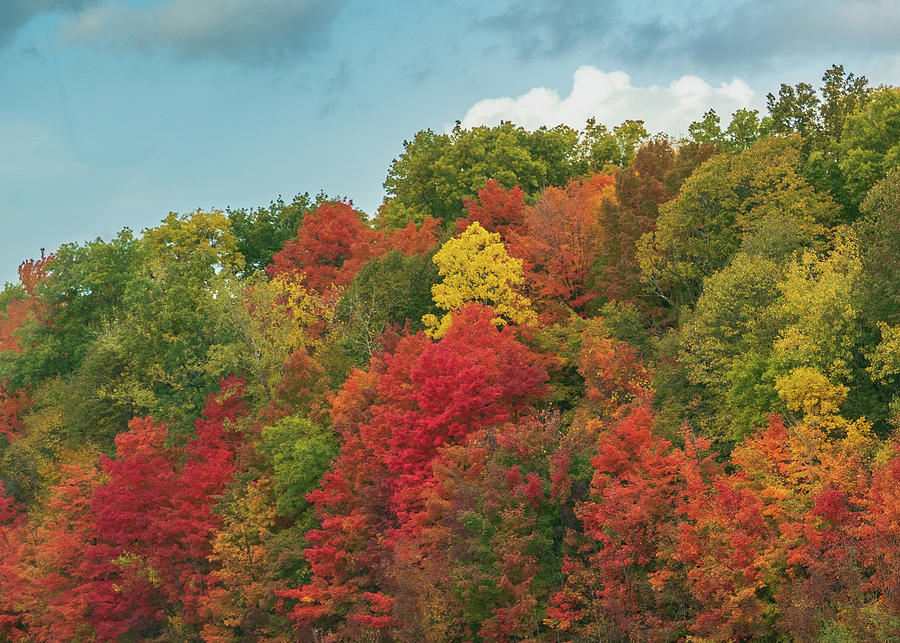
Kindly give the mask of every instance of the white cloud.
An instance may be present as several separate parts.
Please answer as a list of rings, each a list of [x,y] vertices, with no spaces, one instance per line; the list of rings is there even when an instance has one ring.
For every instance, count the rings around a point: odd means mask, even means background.
[[[593,117],[600,123],[613,126],[627,119],[642,119],[649,132],[664,132],[674,135],[686,134],[688,124],[700,118],[707,109],[715,109],[726,125],[734,110],[745,107],[760,108],[761,100],[745,82],[736,78],[715,88],[697,76],[685,75],[665,87],[656,85],[637,87],[631,84],[630,76],[622,71],[605,72],[592,66],[581,66],[575,71],[571,93],[562,99],[557,91],[543,87],[535,88],[516,98],[492,98],[479,101],[467,111],[461,122],[464,129],[480,125],[494,126],[503,121],[511,121],[528,129],[565,124],[575,128],[582,128],[588,118]]]

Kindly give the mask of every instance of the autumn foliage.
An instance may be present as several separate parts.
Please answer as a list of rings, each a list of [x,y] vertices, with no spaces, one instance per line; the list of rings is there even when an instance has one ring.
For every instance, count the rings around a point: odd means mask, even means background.
[[[900,294],[898,278],[897,88],[878,89],[834,66],[819,93],[804,83],[769,95],[769,115],[738,109],[727,127],[713,110],[689,127],[690,140],[649,137],[639,121],[526,131],[510,123],[443,134],[419,132],[392,166],[376,221],[346,201],[304,196],[255,211],[172,213],[155,228],[61,248],[21,264],[17,281],[0,291],[0,639],[14,641],[382,641],[879,641],[900,639]]]
[[[555,301],[579,310],[597,296],[593,283],[592,270],[600,245],[599,211],[604,200],[615,200],[615,182],[612,176],[599,174],[584,180],[571,181],[563,188],[548,188],[537,203],[527,211],[524,221],[524,230],[512,243],[512,252],[525,260],[529,281],[537,296]]]

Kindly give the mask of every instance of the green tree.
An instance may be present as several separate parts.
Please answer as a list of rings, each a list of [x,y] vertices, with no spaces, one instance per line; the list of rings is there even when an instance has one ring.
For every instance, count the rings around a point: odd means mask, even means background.
[[[583,167],[577,156],[578,132],[567,127],[543,128],[531,132],[505,121],[500,126],[463,129],[459,124],[448,134],[437,134],[430,130],[420,131],[413,140],[404,142],[404,151],[392,164],[384,184],[388,196],[378,215],[379,226],[383,228],[404,227],[410,219],[420,224],[425,217],[441,218],[445,226],[452,229],[454,221],[463,214],[463,201],[475,198],[488,179],[494,179],[503,187],[510,189],[517,185],[525,192],[526,198],[532,200],[548,185],[563,185],[572,177],[582,173]]]
[[[143,247],[127,228],[109,243],[98,239],[83,245],[64,244],[49,263],[49,278],[38,284],[35,294],[42,302],[44,320],[30,320],[20,333],[20,344],[24,350],[20,355],[7,355],[5,365],[0,365],[0,380],[8,377],[19,387],[36,383],[52,376],[71,373],[83,360],[92,341],[120,316],[129,304],[127,294],[133,287],[145,255]]]
[[[437,266],[433,261],[434,254],[406,256],[398,251],[393,251],[382,257],[371,260],[362,268],[348,288],[343,292],[335,307],[334,322],[339,336],[337,340],[356,365],[364,365],[373,353],[381,349],[379,338],[389,325],[404,326],[408,323],[410,330],[416,331],[424,328],[421,317],[439,312],[432,299],[432,286],[440,282]]]
[[[781,293],[776,312],[783,321],[778,338],[773,345],[773,359],[779,372],[785,374],[800,366],[815,368],[835,382],[848,382],[854,375],[856,349],[859,342],[859,310],[855,303],[854,293],[861,271],[858,247],[852,238],[839,236],[835,241],[833,250],[823,257],[810,250],[806,252],[789,266],[779,286]]]
[[[123,384],[128,381],[129,361],[115,333],[104,332],[90,344],[80,365],[66,380],[65,385],[68,394],[61,397],[60,404],[63,420],[61,432],[72,446],[93,443],[110,455],[114,451],[114,440],[117,434],[127,429],[128,422],[144,408],[138,405],[138,396],[121,396]]]
[[[847,220],[855,218],[861,195],[854,195],[852,186],[847,185],[848,175],[839,162],[845,156],[843,139],[846,133],[846,124],[850,115],[864,107],[871,97],[867,78],[846,74],[842,66],[835,65],[824,73],[820,89],[817,93],[809,84],[801,83],[793,87],[782,85],[777,100],[773,94],[768,95],[769,116],[766,120],[768,129],[777,134],[786,135],[796,133],[802,137],[801,153],[804,165],[803,174],[817,189],[829,191],[835,200],[845,206]]]
[[[703,280],[726,265],[741,243],[742,235],[772,219],[790,217],[809,238],[819,234],[838,218],[838,207],[825,195],[817,193],[800,174],[800,158],[796,139],[787,138],[763,139],[749,149],[735,156],[724,154],[712,158],[689,177],[676,198],[662,206],[655,231],[644,234],[638,245],[638,259],[644,279],[652,291],[676,310],[694,303],[701,292]]]
[[[331,318],[331,313],[318,295],[307,290],[302,282],[279,277],[269,280],[260,271],[245,279],[239,279],[227,273],[218,274],[211,283],[215,316],[223,341],[208,347],[206,368],[210,376],[219,376],[232,373],[242,374],[247,381],[247,392],[255,402],[266,403],[273,399],[274,391],[283,374],[283,364],[290,354],[299,349],[308,349],[319,342],[307,329],[312,325]]]
[[[814,88],[807,83],[799,83],[795,86],[781,84],[777,97],[770,92],[767,96],[767,106],[771,120],[771,125],[774,133],[784,135],[798,133],[804,138],[812,137],[818,134],[821,129],[819,114],[821,105],[821,101]]]
[[[696,307],[686,315],[680,328],[681,338],[680,362],[687,368],[691,381],[718,390],[727,385],[727,375],[735,359],[752,352],[767,352],[776,338],[779,326],[777,318],[773,318],[770,309],[780,295],[779,284],[783,270],[769,259],[739,253],[728,266],[706,280]]]
[[[688,415],[694,427],[720,439],[734,440],[761,426],[766,414],[776,409],[770,404],[778,400],[774,390],[774,376],[770,371],[768,359],[773,341],[777,338],[780,322],[773,308],[781,294],[778,286],[785,269],[764,256],[741,253],[736,255],[729,265],[706,280],[703,286],[703,292],[694,309],[685,315],[678,331],[678,363],[689,385],[693,385],[699,404],[685,403],[685,409],[692,409]],[[691,391],[691,387],[682,385],[673,395],[680,396]]]
[[[820,90],[823,98],[820,108],[821,127],[826,136],[833,140],[838,141],[842,139],[844,125],[848,117],[868,102],[871,90],[868,86],[868,80],[865,76],[857,77],[852,73],[846,74],[842,65],[833,65],[822,77],[823,84]]]
[[[704,115],[702,120],[693,122],[689,125],[688,129],[692,140],[701,144],[713,144],[721,146],[724,141],[724,134],[721,128],[720,118],[714,109],[710,109]]]
[[[327,198],[321,192],[314,200],[310,198],[309,193],[297,194],[290,203],[285,203],[281,197],[271,202],[269,206],[250,209],[226,209],[225,213],[230,223],[232,231],[238,242],[237,249],[244,256],[246,270],[248,274],[258,270],[263,270],[271,261],[273,255],[278,252],[287,240],[295,238],[307,211],[313,209]]]
[[[862,301],[860,307],[861,314],[867,319],[870,327],[881,321],[895,325],[900,324],[900,241],[900,169],[895,169],[870,190],[861,206],[862,217],[854,223],[853,228],[858,240],[862,260],[861,289]]]
[[[338,439],[331,430],[319,426],[304,417],[290,416],[263,430],[257,448],[266,458],[273,471],[276,505],[279,515],[309,523],[312,519],[306,495],[316,488],[322,475],[329,467],[338,450]],[[307,529],[312,524],[306,524]]]
[[[635,159],[635,155],[640,145],[647,140],[649,135],[644,126],[643,120],[627,120],[610,130],[604,125],[598,122],[593,118],[589,118],[584,129],[580,135],[580,154],[584,159],[586,163],[584,170],[588,173],[608,172],[615,168],[622,168],[631,166]]]
[[[859,104],[843,123],[843,134],[838,147],[839,167],[846,180],[846,188],[851,206],[860,204],[871,187],[891,170],[900,166],[900,88],[882,87],[871,93],[867,102]]]
[[[726,129],[722,130],[720,118],[715,110],[711,109],[704,114],[703,120],[692,122],[688,127],[691,140],[699,145],[712,145],[731,152],[740,152],[750,147],[758,140],[766,135],[767,123],[761,121],[757,110],[741,109],[734,112],[730,122]]]
[[[111,395],[117,403],[130,405],[141,413],[150,413],[159,418],[173,419],[197,417],[206,396],[215,389],[217,380],[230,373],[212,373],[209,367],[211,347],[237,341],[237,336],[221,319],[221,306],[216,300],[215,281],[243,270],[244,262],[227,218],[220,212],[198,212],[187,215],[170,214],[158,227],[146,230],[141,243],[146,254],[139,273],[124,294],[124,310],[109,328],[107,340],[125,359],[122,377],[111,386]]]
[[[764,125],[760,118],[757,110],[740,109],[735,111],[725,133],[725,145],[728,150],[734,152],[740,152],[750,147],[764,135]]]

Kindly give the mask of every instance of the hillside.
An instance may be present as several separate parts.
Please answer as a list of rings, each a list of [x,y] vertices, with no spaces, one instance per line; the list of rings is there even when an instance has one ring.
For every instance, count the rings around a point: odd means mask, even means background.
[[[900,222],[900,88],[876,87],[835,65],[820,85],[784,85],[769,97],[767,114],[739,109],[725,125],[712,109],[680,140],[647,132],[640,120],[528,131],[513,124],[417,134],[386,172],[384,204],[374,213],[359,212],[349,200],[305,194],[260,208],[170,213],[157,227],[64,246],[21,263],[18,282],[0,291],[0,634],[3,640],[300,641],[891,640],[900,637]]]

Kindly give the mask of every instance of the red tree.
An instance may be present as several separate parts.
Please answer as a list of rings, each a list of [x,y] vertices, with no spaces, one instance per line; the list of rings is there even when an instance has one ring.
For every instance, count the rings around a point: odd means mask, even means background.
[[[858,526],[849,532],[859,541],[859,558],[865,572],[863,588],[876,596],[876,604],[886,616],[896,615],[900,609],[900,443],[891,444],[890,458],[876,467],[872,474],[871,483],[865,487],[863,498],[863,510],[860,514]],[[837,498],[835,504],[839,514],[846,512],[844,498]],[[900,633],[895,625],[891,635],[896,636]]]
[[[273,256],[273,261],[265,271],[271,276],[305,276],[307,287],[321,294],[333,286],[346,286],[366,261],[377,253],[381,234],[366,225],[351,204],[342,202],[328,202],[320,205],[315,212],[308,214],[298,232],[297,239],[286,242],[282,249]]]
[[[580,352],[578,370],[585,381],[585,397],[591,411],[604,416],[624,413],[633,404],[652,402],[654,396],[651,386],[651,374],[645,369],[636,350],[627,343],[586,331],[582,335],[582,348]]]
[[[430,251],[437,243],[441,234],[440,224],[441,220],[429,217],[425,217],[421,226],[417,228],[413,221],[409,221],[406,227],[391,231],[387,234],[384,252],[391,250],[397,250],[408,256],[416,254],[422,255]]]
[[[320,489],[310,495],[323,528],[309,532],[307,557],[312,569],[311,583],[281,595],[298,601],[290,616],[300,627],[314,623],[335,628],[340,637],[359,637],[364,629],[393,627],[391,582],[384,572],[385,562],[391,559],[411,516],[422,509],[421,493],[432,483],[432,462],[443,445],[461,444],[470,432],[509,420],[543,394],[544,372],[533,354],[515,340],[513,328],[496,329],[491,309],[473,303],[456,312],[450,330],[440,342],[431,342],[422,333],[401,339],[392,354],[374,358],[367,373],[356,370],[336,399],[332,411],[335,427],[343,439],[340,454],[332,471],[325,475]]]
[[[17,353],[22,351],[17,333],[28,317],[32,316],[43,322],[44,318],[44,308],[35,291],[40,283],[47,279],[50,264],[54,257],[51,253],[48,257],[42,250],[40,259],[31,259],[20,264],[18,271],[20,282],[26,295],[9,301],[5,311],[0,313],[0,353],[8,350]],[[21,429],[21,414],[31,406],[32,402],[24,389],[11,390],[7,381],[1,381],[0,386],[0,431],[11,443]]]
[[[0,633],[7,641],[23,638],[25,634],[23,610],[27,584],[21,573],[22,565],[23,546],[25,541],[25,516],[12,498],[6,495],[5,489],[0,482]]]
[[[90,511],[92,492],[101,480],[96,468],[79,465],[65,465],[60,470],[61,482],[50,488],[43,521],[33,529],[33,536],[26,547],[27,559],[23,572],[27,577],[27,623],[29,636],[36,640],[47,641],[80,640],[90,638],[90,601],[85,554],[95,536],[93,517]]]
[[[556,629],[578,636],[602,639],[668,640],[684,630],[689,603],[678,566],[668,563],[666,554],[676,547],[683,511],[682,498],[689,489],[704,488],[703,479],[711,465],[701,454],[709,446],[688,436],[687,450],[674,449],[669,442],[653,434],[653,412],[646,406],[638,406],[599,434],[589,499],[575,510],[584,527],[584,532],[570,531],[567,538],[571,550],[562,568],[566,580],[562,590],[554,596],[548,612]]]
[[[376,410],[375,421],[391,428],[387,465],[400,476],[399,488],[416,488],[423,477],[429,475],[429,463],[439,447],[448,442],[460,443],[467,434],[485,427],[502,423],[524,410],[542,393],[546,374],[533,355],[515,339],[512,326],[497,330],[492,321],[495,313],[485,306],[470,303],[455,314],[451,328],[440,342],[429,344],[411,361],[391,359],[379,386],[379,394],[384,403]],[[396,509],[400,510],[404,503],[398,495]]]
[[[593,287],[593,269],[601,243],[598,216],[602,200],[613,198],[614,180],[611,176],[599,174],[582,181],[572,181],[564,188],[547,188],[533,208],[528,209],[523,230],[511,244],[511,254],[524,259],[528,278],[536,299],[550,299],[579,310],[598,295]]]
[[[223,492],[235,470],[233,462],[237,434],[230,429],[233,422],[244,414],[243,381],[233,378],[221,382],[220,393],[209,397],[202,418],[196,421],[196,437],[187,443],[185,464],[181,466],[179,452],[166,446],[167,428],[149,418],[132,420],[129,431],[116,437],[117,458],[102,458],[101,467],[109,481],[95,489],[91,505],[98,541],[88,552],[90,562],[92,618],[97,635],[102,639],[157,632],[170,616],[191,624],[197,620],[197,606],[209,573],[210,540],[221,521],[211,508],[216,497]]]
[[[525,220],[528,208],[524,200],[524,193],[517,185],[510,190],[501,186],[498,181],[489,179],[484,187],[477,192],[477,199],[465,199],[463,204],[468,216],[456,220],[456,229],[458,233],[467,229],[472,223],[477,221],[481,226],[490,232],[498,232],[506,242],[510,239],[513,232],[519,230]]]
[[[561,515],[566,514],[571,453],[586,446],[579,431],[562,431],[558,416],[526,417],[516,422],[480,430],[469,435],[464,443],[444,447],[433,462],[433,478],[422,492],[421,509],[411,516],[395,545],[391,568],[402,640],[538,640],[545,629],[542,611],[559,568],[558,532]]]

